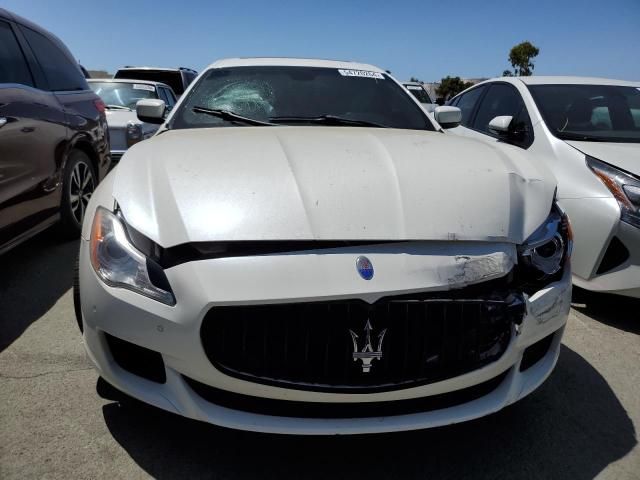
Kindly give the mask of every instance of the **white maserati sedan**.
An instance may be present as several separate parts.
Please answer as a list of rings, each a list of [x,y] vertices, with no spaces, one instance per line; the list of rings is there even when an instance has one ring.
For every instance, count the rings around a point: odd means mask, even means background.
[[[545,380],[555,365],[570,304],[570,225],[554,199],[555,181],[549,171],[520,152],[505,153],[504,147],[444,134],[442,128],[459,122],[459,111],[450,107],[436,109],[433,122],[403,86],[378,67],[350,62],[266,58],[222,60],[208,67],[190,86],[166,120],[161,100],[142,100],[137,107],[139,118],[163,124],[153,138],[133,146],[92,195],[83,229],[75,294],[77,315],[89,357],[105,380],[130,396],[180,415],[236,429],[297,434],[349,434],[419,429],[469,420],[495,412],[529,394]]]
[[[451,133],[495,143],[499,142],[514,150],[525,150],[553,170],[558,182],[558,202],[569,216],[575,235],[575,248],[572,260],[573,284],[588,290],[612,293],[640,298],[640,83],[595,78],[534,76],[493,79],[477,85],[454,98],[450,103],[462,109],[462,123]]]

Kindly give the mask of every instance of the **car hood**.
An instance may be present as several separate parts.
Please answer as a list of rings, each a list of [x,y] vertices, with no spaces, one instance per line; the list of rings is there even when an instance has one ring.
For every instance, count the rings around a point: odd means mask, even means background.
[[[577,149],[583,153],[627,171],[636,175],[640,175],[640,143],[620,143],[598,142],[572,141],[565,141],[570,145]]]
[[[434,132],[352,127],[232,127],[167,131],[129,149],[114,173],[113,195],[130,225],[165,248],[187,242],[253,240],[450,240],[509,241],[519,244],[544,221],[550,211],[555,182],[539,165],[516,153],[508,155],[503,150],[485,143]]]
[[[139,120],[135,111],[127,110],[107,110],[106,113],[107,122],[110,129],[124,129],[130,123],[136,123],[143,126],[143,131],[152,130],[156,131],[160,125],[156,125],[143,122]]]

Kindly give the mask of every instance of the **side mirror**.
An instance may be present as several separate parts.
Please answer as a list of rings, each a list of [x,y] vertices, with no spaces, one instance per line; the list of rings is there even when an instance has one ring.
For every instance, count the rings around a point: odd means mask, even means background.
[[[448,106],[439,106],[435,108],[434,113],[435,120],[445,129],[454,128],[460,125],[462,117],[462,113],[460,109],[456,107]]]
[[[510,132],[510,127],[513,117],[511,116],[496,116],[489,122],[488,127],[489,131],[499,136],[507,136]]]
[[[155,124],[162,124],[165,119],[166,104],[163,100],[155,99],[146,99],[140,100],[136,103],[136,112],[138,119],[143,122]]]

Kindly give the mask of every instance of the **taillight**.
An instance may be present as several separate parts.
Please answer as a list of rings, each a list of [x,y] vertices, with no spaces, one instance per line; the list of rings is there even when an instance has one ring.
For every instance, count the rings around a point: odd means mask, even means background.
[[[96,99],[95,101],[94,99],[94,104],[99,112],[103,114],[106,110],[106,106],[104,102],[100,99]]]

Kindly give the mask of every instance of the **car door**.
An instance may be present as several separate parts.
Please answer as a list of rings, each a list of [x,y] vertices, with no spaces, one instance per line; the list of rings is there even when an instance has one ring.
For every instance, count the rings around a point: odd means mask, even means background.
[[[506,142],[527,149],[533,142],[533,130],[531,120],[521,95],[513,85],[505,82],[490,83],[487,90],[481,98],[477,107],[465,124],[461,127],[467,136],[481,139]],[[510,127],[511,133],[509,137],[499,136],[489,130],[489,121],[498,116],[512,116],[512,121]]]
[[[39,68],[18,29],[14,23],[0,19],[0,250],[8,246],[23,235],[52,221],[59,201],[58,176],[62,151],[67,134],[62,106],[56,97],[47,90],[45,81]]]

